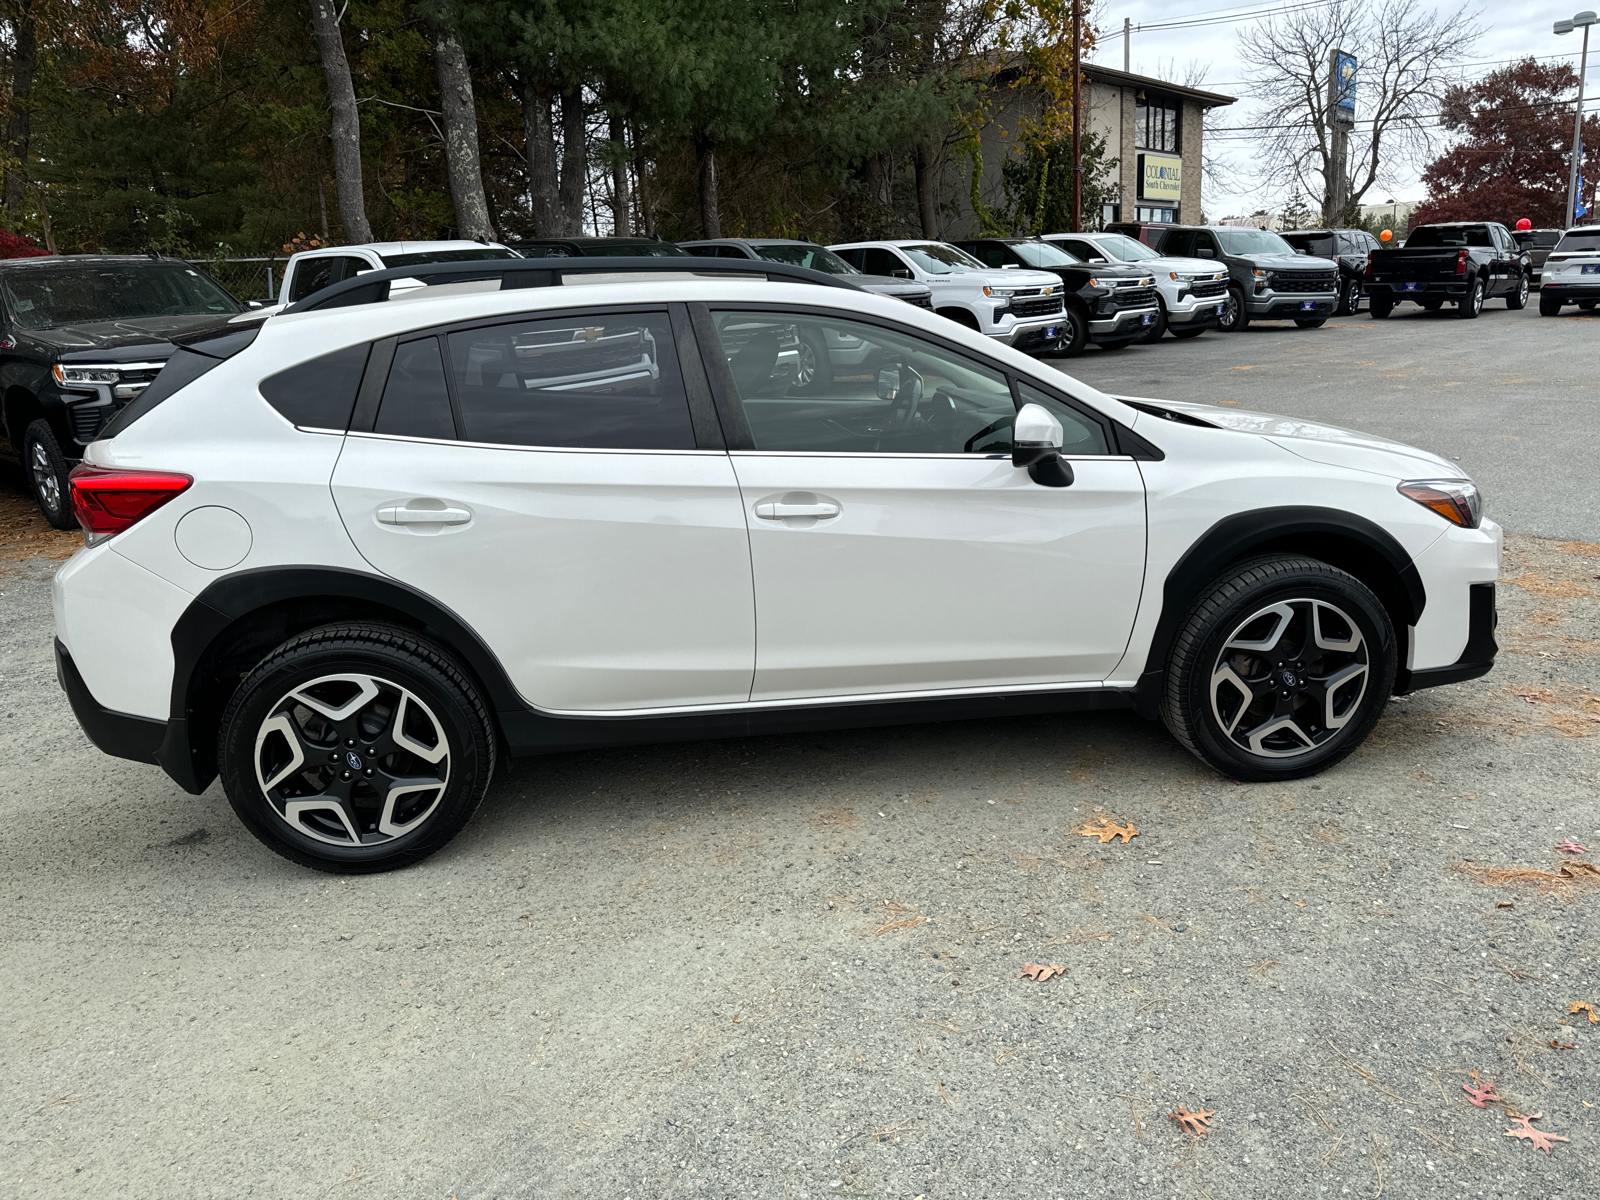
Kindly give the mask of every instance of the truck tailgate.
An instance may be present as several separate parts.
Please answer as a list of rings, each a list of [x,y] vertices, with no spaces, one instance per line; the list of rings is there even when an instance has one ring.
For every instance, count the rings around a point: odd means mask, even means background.
[[[1459,252],[1456,248],[1411,250],[1401,249],[1372,251],[1371,258],[1373,279],[1426,282],[1453,279],[1458,275]]]

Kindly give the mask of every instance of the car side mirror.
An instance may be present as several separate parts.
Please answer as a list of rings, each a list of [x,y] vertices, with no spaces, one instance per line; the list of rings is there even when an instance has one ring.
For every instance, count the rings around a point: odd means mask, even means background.
[[[891,365],[880,368],[877,378],[876,392],[878,399],[889,402],[904,400],[907,390],[911,395],[913,408],[921,400],[923,385],[922,377],[915,370],[899,365]]]
[[[1091,256],[1088,261],[1093,263],[1106,264],[1109,260],[1099,256]]]
[[[907,279],[913,279],[913,274],[909,269],[903,268],[893,268],[890,273],[892,277]]]
[[[265,302],[258,300],[248,300],[245,302],[247,310],[258,310],[264,307]]]
[[[1308,254],[1308,250],[1296,248],[1294,252],[1297,255],[1301,256],[1305,256]]]
[[[1064,430],[1059,420],[1044,407],[1036,403],[1027,403],[1017,412],[1013,426],[1012,457],[1014,467],[1027,469],[1033,481],[1045,487],[1063,487],[1071,485],[1075,478],[1073,470],[1060,454],[1064,439]]]
[[[1211,259],[1215,257],[1214,251],[1208,248],[1199,248],[1195,251],[1197,256],[1203,258]]]

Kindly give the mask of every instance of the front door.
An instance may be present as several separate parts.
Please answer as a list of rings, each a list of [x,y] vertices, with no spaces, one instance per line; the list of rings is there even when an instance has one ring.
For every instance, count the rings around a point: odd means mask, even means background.
[[[728,455],[697,437],[668,312],[648,311],[511,319],[400,342],[370,431],[350,433],[334,474],[333,491],[342,518],[359,551],[374,567],[445,604],[483,637],[524,699],[541,709],[566,712],[612,712],[748,701],[754,660],[754,613],[749,549],[740,496]]]
[[[1144,487],[1136,462],[1113,453],[1105,420],[1065,399],[1021,384],[982,360],[902,328],[791,310],[712,312],[738,400],[724,420],[744,444],[731,452],[749,527],[758,614],[754,700],[1026,686],[1103,680],[1123,656],[1141,593],[1145,551]],[[1017,406],[1030,401],[1046,404],[1062,421],[1077,482],[1066,488],[1042,487],[1010,462],[1010,433]],[[827,385],[796,388],[782,351],[807,339],[855,348],[833,367]],[[885,369],[897,386],[881,399],[877,373]]]

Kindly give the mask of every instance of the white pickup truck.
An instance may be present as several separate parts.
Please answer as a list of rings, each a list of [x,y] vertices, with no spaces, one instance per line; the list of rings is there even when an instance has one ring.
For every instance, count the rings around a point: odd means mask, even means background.
[[[828,248],[866,274],[911,279],[928,285],[932,289],[933,306],[938,313],[1023,351],[1053,350],[1063,334],[1065,285],[1055,272],[1012,268],[992,269],[964,251],[947,243],[912,240],[853,242]]]
[[[270,305],[251,314],[274,313],[325,288],[369,271],[431,263],[508,259],[521,257],[517,252],[501,244],[461,240],[422,241],[418,240],[328,247],[296,253],[288,259],[279,293]],[[402,292],[406,281],[396,280],[390,294]]]

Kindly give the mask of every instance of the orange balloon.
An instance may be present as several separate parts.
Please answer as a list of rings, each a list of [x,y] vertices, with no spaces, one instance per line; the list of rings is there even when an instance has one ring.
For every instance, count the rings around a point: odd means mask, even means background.
[[[1380,232],[1379,237],[1380,241],[1385,242],[1391,241],[1394,235],[1391,230],[1385,229]]]

